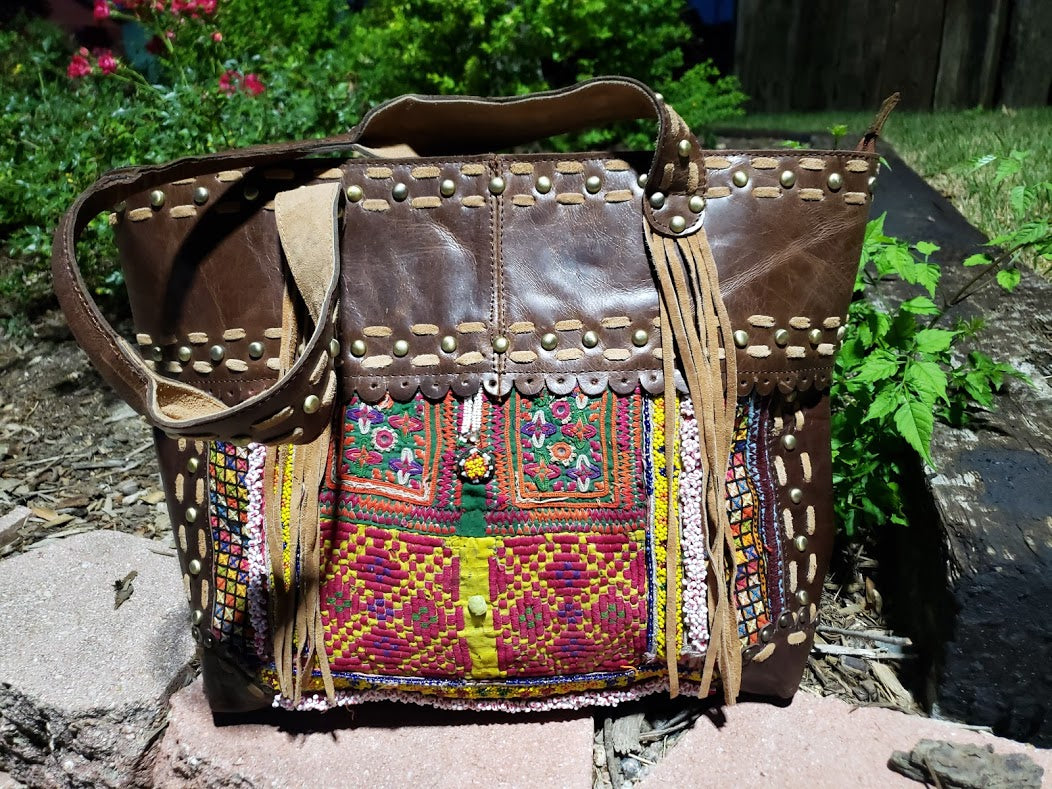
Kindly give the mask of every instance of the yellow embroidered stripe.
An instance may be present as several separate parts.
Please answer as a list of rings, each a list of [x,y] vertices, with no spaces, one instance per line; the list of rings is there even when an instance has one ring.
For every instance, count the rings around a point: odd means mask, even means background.
[[[499,669],[496,645],[496,632],[493,625],[493,616],[490,595],[490,560],[493,555],[496,539],[491,537],[450,537],[448,543],[460,560],[460,604],[463,608],[464,629],[459,633],[468,646],[471,662],[471,676],[475,678],[496,678],[506,676],[506,672]]]

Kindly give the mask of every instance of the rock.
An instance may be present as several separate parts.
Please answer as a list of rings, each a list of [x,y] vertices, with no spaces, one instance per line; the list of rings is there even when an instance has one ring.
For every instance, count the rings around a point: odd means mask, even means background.
[[[324,713],[293,713],[275,710],[252,716],[224,718],[220,727],[214,724],[200,680],[172,695],[168,727],[155,752],[152,786],[267,788],[424,786],[428,787],[529,786],[592,787],[593,720],[587,712],[506,715],[445,711],[411,704],[375,703]]]
[[[967,729],[959,725],[876,707],[857,707],[833,698],[822,698],[801,691],[786,707],[747,701],[722,709],[722,715],[702,715],[697,722],[637,785],[643,789],[688,786],[699,789],[743,786],[802,787],[809,789],[888,789],[918,787],[913,781],[887,770],[888,757],[896,750],[908,750],[924,738],[959,744],[992,745],[998,753],[1024,754],[1048,772],[1052,765],[1052,752]]]
[[[1010,295],[994,284],[974,294],[956,312],[957,318],[982,319],[987,324],[974,343],[975,348],[1028,374],[1034,386],[1009,379],[992,412],[977,413],[971,424],[958,430],[936,421],[931,450],[937,468],[916,468],[906,473],[905,497],[913,503],[909,529],[894,530],[899,543],[891,551],[895,573],[889,597],[902,602],[896,616],[908,627],[923,662],[918,674],[931,676],[926,702],[935,714],[993,728],[995,733],[1046,746],[1052,745],[1052,643],[1043,613],[1052,607],[1052,542],[1049,538],[1049,515],[1052,511],[1052,358],[1047,337],[1052,320],[1052,282],[1023,266],[1021,282]],[[882,175],[873,215],[888,211],[885,232],[911,241],[930,240],[941,247],[932,257],[943,269],[936,303],[957,293],[976,273],[959,262],[980,249],[987,239],[888,149],[891,170]],[[897,288],[878,291],[880,300],[894,301],[913,295]]]
[[[889,768],[916,781],[952,789],[1040,789],[1044,770],[1027,755],[1018,753],[997,754],[991,745],[983,747],[966,743],[952,743],[923,739],[909,752],[895,751],[887,764]]]
[[[49,542],[38,550],[12,556],[0,563],[0,691],[0,769],[13,779],[35,787],[66,786],[108,787],[126,784],[163,723],[169,694],[189,680],[194,651],[177,563],[149,550],[158,543],[121,533],[97,531]],[[134,569],[136,593],[114,611],[114,583]]]
[[[0,518],[0,547],[9,544],[18,538],[20,529],[32,514],[32,511],[27,507],[19,505],[15,507],[9,512]]]

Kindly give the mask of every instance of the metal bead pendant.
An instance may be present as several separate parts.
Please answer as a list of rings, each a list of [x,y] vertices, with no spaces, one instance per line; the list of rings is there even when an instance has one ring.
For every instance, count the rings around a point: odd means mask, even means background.
[[[484,452],[476,446],[472,445],[461,453],[456,463],[457,473],[463,481],[472,484],[481,484],[487,482],[493,475],[495,464],[493,457],[489,452]]]

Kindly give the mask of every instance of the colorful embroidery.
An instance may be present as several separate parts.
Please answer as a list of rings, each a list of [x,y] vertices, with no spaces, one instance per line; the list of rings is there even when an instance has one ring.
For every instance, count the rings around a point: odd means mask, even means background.
[[[598,671],[614,671],[638,666],[646,649],[647,589],[646,564],[642,549],[643,532],[630,534],[552,534],[507,538],[499,542],[492,559],[489,576],[499,667],[510,676],[572,675]]]
[[[226,443],[210,444],[208,458],[208,482],[210,522],[215,570],[215,599],[211,627],[217,637],[239,649],[244,646],[249,578],[249,558],[246,546],[245,528],[247,523],[250,495],[245,478],[248,468],[248,450]]]
[[[759,630],[775,618],[768,593],[769,558],[766,545],[773,541],[765,538],[764,520],[772,524],[772,517],[763,518],[764,508],[756,471],[758,442],[756,440],[761,421],[766,418],[765,409],[760,407],[757,399],[743,398],[739,402],[726,485],[728,513],[736,548],[737,569],[735,587],[737,598],[740,637],[745,645],[757,641]]]
[[[675,517],[684,512],[677,582],[682,594],[676,650],[689,660],[683,679],[697,678],[696,658],[707,648],[705,530],[701,512],[702,467],[691,403],[677,398],[674,477],[665,479],[663,400],[638,393],[523,397],[515,392],[503,401],[416,398],[410,402],[350,403],[335,436],[326,481],[319,498],[322,543],[322,621],[336,687],[347,693],[415,693],[473,700],[530,699],[575,692],[620,693],[630,684],[660,679],[664,645],[665,548],[670,484]],[[736,578],[742,638],[748,644],[777,613],[780,601],[770,599],[781,569],[772,541],[771,498],[764,483],[766,402],[748,397],[740,401],[727,481],[727,504],[740,561]],[[266,565],[261,512],[246,493],[244,540],[250,582],[263,602],[266,588],[252,579],[251,567]],[[467,445],[493,454],[494,473],[462,478],[457,465]],[[250,619],[265,622],[265,604],[250,593]]]

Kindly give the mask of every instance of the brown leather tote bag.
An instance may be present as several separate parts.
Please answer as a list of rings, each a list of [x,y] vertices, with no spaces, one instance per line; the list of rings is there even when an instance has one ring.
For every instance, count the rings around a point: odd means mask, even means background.
[[[706,151],[663,99],[635,80],[613,76],[546,93],[508,98],[402,96],[375,109],[345,137],[266,146],[110,172],[80,196],[57,230],[53,264],[55,288],[76,338],[110,385],[153,425],[194,636],[201,645],[206,692],[216,712],[271,705],[311,709],[383,697],[485,709],[532,709],[602,704],[661,690],[707,694],[718,685],[729,703],[741,692],[787,697],[795,692],[809,651],[833,534],[828,387],[853,287],[878,159],[873,152],[879,119],[856,151]],[[107,209],[117,235],[137,336],[115,334],[89,297],[74,258],[75,240],[90,218]],[[492,154],[550,135],[641,117],[655,122],[653,154]]]

